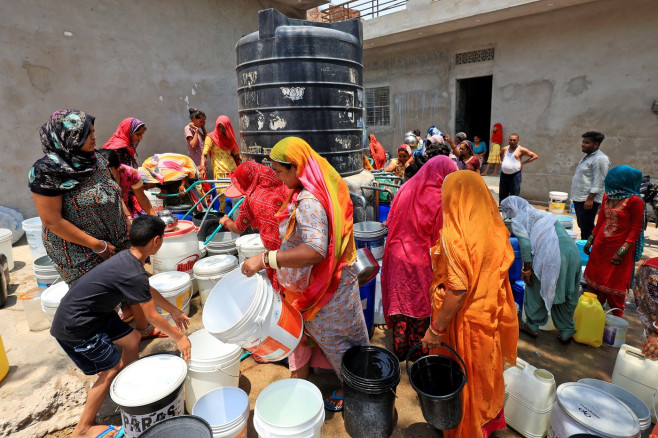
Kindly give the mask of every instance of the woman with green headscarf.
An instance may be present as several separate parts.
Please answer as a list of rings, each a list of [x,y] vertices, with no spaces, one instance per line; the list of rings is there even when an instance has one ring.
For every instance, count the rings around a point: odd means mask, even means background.
[[[640,195],[642,173],[638,170],[624,165],[612,167],[605,178],[605,193],[599,211],[596,225],[584,249],[590,256],[584,275],[588,288],[598,295],[599,301],[603,304],[607,301],[610,307],[618,309],[612,313],[622,318],[627,290],[631,287],[634,272],[635,262],[640,260],[644,246],[644,202]]]
[[[356,269],[352,266],[357,256],[353,233],[353,209],[348,187],[334,168],[301,138],[289,137],[277,142],[270,154],[277,177],[291,190],[288,199],[277,215],[282,244],[279,251],[273,251],[245,260],[242,272],[249,277],[264,268],[277,269],[277,289],[304,317],[306,335],[288,358],[292,377],[306,378],[309,373],[315,346],[319,347],[340,380],[342,355],[352,346],[367,345],[369,340],[360,299]],[[335,391],[325,403],[326,408],[333,411],[342,411],[342,387]]]

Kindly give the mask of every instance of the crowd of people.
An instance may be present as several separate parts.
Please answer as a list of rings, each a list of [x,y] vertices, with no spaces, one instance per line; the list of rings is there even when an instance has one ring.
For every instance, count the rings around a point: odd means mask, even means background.
[[[172,192],[186,195],[193,180],[230,177],[232,191],[245,198],[236,219],[223,216],[220,223],[233,233],[243,233],[249,227],[258,230],[267,252],[247,259],[240,268],[247,277],[264,269],[275,290],[303,315],[305,336],[287,360],[292,377],[307,378],[313,368],[328,368],[341,378],[341,358],[350,347],[369,344],[354,263],[358,254],[353,235],[353,208],[348,187],[334,168],[301,138],[287,137],[270,149],[271,168],[251,161],[242,162],[236,137],[228,116],[219,116],[211,132],[206,132],[204,112],[191,108],[184,134],[189,154],[159,153],[137,164],[137,149],[147,127],[135,117],[123,120],[101,151],[96,151],[95,117],[81,111],[59,110],[40,128],[44,156],[30,169],[29,184],[43,227],[45,249],[70,290],[58,308],[50,332],[83,373],[98,376],[73,436],[120,436],[121,431],[94,424],[95,416],[114,376],[137,356],[140,339],[158,336],[171,336],[185,359],[190,357],[190,342],[183,333],[190,319],[149,286],[144,264],[162,245],[165,229],[144,192],[147,187],[173,184]],[[404,181],[393,198],[387,222],[388,232],[382,265],[382,292],[386,325],[392,332],[392,352],[405,361],[411,348],[421,342],[424,354],[437,352],[446,343],[464,360],[469,381],[463,393],[463,421],[444,436],[487,436],[504,426],[504,369],[515,364],[519,331],[534,338],[551,315],[559,332],[558,339],[567,344],[575,333],[573,315],[580,289],[581,276],[579,250],[553,215],[535,208],[519,196],[522,166],[538,159],[537,154],[520,145],[517,133],[508,135],[508,145],[502,146],[502,125],[495,124],[488,147],[481,137],[457,133],[453,139],[432,125],[423,140],[418,130],[408,133],[392,161],[374,135],[367,136],[363,166],[390,172]],[[591,258],[584,275],[588,288],[622,315],[626,293],[632,286],[635,264],[643,250],[644,205],[639,193],[640,171],[626,166],[613,166],[599,148],[604,136],[590,131],[582,136],[583,157],[575,172],[572,190],[577,218]],[[649,357],[658,356],[655,272],[658,265],[651,261],[639,269],[636,299],[647,332],[642,351]],[[508,273],[515,256],[501,212],[512,220],[512,230],[519,242],[523,264],[526,321],[519,323]],[[500,208],[480,174],[485,161],[495,172],[500,164]],[[342,411],[343,389],[341,385],[324,401],[327,410]],[[155,309],[156,304],[171,314],[175,325],[168,324]],[[134,316],[135,330],[126,321]],[[123,347],[121,355],[113,344]]]

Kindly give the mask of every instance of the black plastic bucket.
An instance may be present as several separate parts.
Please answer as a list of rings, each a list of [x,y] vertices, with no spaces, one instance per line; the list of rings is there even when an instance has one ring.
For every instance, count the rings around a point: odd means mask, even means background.
[[[386,438],[390,436],[394,428],[395,390],[400,380],[400,371],[399,362],[393,353],[383,348],[370,346],[355,346],[346,351],[342,359],[341,373],[343,378],[344,388],[343,416],[346,430],[351,437],[368,438]]]
[[[462,391],[467,381],[467,375],[464,362],[457,352],[445,343],[440,344],[451,351],[460,361],[461,365],[450,357],[439,355],[430,355],[422,357],[409,366],[409,361],[415,349],[423,344],[417,343],[407,354],[407,371],[411,385],[417,393],[423,415],[427,423],[440,430],[451,430],[461,422],[463,414],[462,403]]]
[[[213,434],[211,426],[205,420],[200,417],[192,415],[184,415],[167,419],[158,423],[145,431],[139,438],[212,438]]]

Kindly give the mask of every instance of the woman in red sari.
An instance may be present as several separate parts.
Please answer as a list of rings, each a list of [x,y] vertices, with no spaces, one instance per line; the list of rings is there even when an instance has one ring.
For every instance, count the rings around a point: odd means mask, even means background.
[[[369,148],[371,156],[374,161],[374,170],[382,169],[385,165],[386,161],[386,153],[381,143],[377,141],[375,135],[371,134],[369,137]]]
[[[584,275],[588,288],[598,295],[599,301],[603,304],[607,301],[611,308],[618,308],[612,313],[622,318],[627,290],[631,287],[634,272],[635,262],[640,260],[644,246],[644,202],[640,195],[642,172],[626,165],[613,167],[608,173],[605,179],[605,194],[599,210],[597,223],[584,249],[590,256]]]

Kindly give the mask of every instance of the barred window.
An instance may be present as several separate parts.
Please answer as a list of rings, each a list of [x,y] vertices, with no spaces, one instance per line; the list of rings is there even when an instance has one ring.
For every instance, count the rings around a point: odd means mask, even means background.
[[[456,56],[456,65],[482,62],[492,60],[494,59],[494,48],[487,49],[479,50],[470,52],[458,53]]]
[[[366,102],[367,126],[388,126],[390,123],[390,110],[389,87],[378,87],[374,88],[366,88]]]

